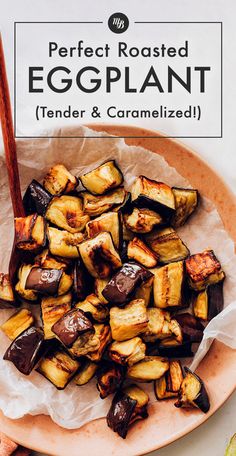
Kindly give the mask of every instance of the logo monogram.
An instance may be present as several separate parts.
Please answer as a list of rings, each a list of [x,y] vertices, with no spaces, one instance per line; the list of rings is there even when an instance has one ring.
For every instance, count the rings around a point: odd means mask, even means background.
[[[129,20],[127,16],[125,14],[121,13],[115,13],[111,15],[108,21],[108,26],[110,30],[114,33],[122,33],[126,31],[128,29],[129,25]]]

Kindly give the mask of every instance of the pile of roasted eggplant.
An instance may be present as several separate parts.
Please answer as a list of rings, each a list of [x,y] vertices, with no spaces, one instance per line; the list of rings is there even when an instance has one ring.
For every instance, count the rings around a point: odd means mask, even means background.
[[[114,393],[112,404],[107,416],[107,425],[125,439],[129,427],[134,421],[148,417],[148,394],[134,383],[153,382],[157,400],[176,398],[175,407],[197,407],[204,412],[208,412],[210,406],[207,392],[201,379],[187,368],[182,368],[180,358],[193,357],[195,345],[201,341],[205,325],[223,309],[223,284],[225,275],[213,251],[209,249],[192,255],[176,231],[197,208],[199,197],[197,190],[170,187],[166,184],[141,176],[136,177],[129,192],[123,187],[123,176],[115,161],[110,160],[78,178],[73,175],[61,164],[52,167],[44,178],[43,185],[33,179],[24,196],[25,217],[15,219],[15,242],[21,258],[15,283],[10,283],[7,275],[0,274],[0,308],[20,307],[0,328],[12,341],[3,358],[12,362],[22,374],[29,375],[34,368],[59,389],[64,389],[72,379],[77,386],[84,386],[96,375],[98,391],[102,399]],[[41,308],[41,324],[37,324],[34,317],[36,306]]]

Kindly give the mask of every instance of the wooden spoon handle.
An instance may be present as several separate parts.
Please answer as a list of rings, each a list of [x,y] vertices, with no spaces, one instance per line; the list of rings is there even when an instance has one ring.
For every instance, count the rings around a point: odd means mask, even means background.
[[[16,148],[16,141],[15,143],[11,106],[10,97],[8,84],[6,70],[4,54],[1,35],[0,33],[0,115],[5,153],[9,184],[14,216],[17,217],[23,217],[25,214],[21,195],[19,173],[18,168]]]

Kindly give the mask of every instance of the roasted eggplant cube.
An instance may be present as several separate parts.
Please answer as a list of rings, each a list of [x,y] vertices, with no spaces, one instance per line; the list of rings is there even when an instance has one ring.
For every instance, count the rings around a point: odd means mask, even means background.
[[[180,407],[195,407],[199,408],[202,412],[207,413],[210,407],[209,397],[204,384],[200,377],[195,373],[192,372],[189,368],[185,367],[186,375],[181,384],[178,397],[178,401],[174,405],[179,408]]]
[[[24,207],[26,215],[37,213],[38,214],[44,216],[46,212],[48,206],[52,198],[52,196],[40,183],[33,179],[31,183],[29,185],[24,195],[23,200]]]
[[[183,341],[181,345],[174,336],[161,341],[158,347],[158,352],[160,356],[171,358],[183,358],[192,357],[195,355],[192,351],[192,342],[190,341]]]
[[[105,287],[109,281],[109,278],[103,279],[96,278],[94,282],[94,289],[95,293],[99,300],[102,304],[107,304],[108,302],[103,295],[103,293],[102,293]]]
[[[117,363],[125,366],[126,365],[131,366],[141,360],[145,357],[146,346],[140,337],[135,337],[129,340],[120,342],[114,341],[109,347],[108,352],[110,359]]]
[[[100,394],[101,399],[105,399],[109,395],[115,393],[119,389],[120,389],[124,380],[124,368],[121,366],[114,363],[106,363],[101,367],[97,373],[97,388]]]
[[[169,370],[169,363],[168,359],[157,356],[146,356],[145,358],[132,366],[128,367],[127,372],[127,376],[128,378],[138,382],[149,382],[158,379],[163,376],[165,372]]]
[[[147,408],[148,403],[149,399],[148,395],[140,388],[135,385],[131,385],[122,391],[118,391],[114,397],[113,401],[107,416],[107,423],[110,428],[124,439],[126,438],[129,426],[134,422],[139,419],[144,419],[148,417]]]
[[[207,289],[204,290],[193,294],[193,303],[192,307],[193,311],[195,317],[200,319],[204,321],[208,321],[208,294]]]
[[[103,214],[99,217],[92,220],[87,223],[86,227],[87,233],[89,238],[92,238],[98,234],[103,231],[108,232],[111,234],[114,245],[118,251],[120,247],[122,238],[122,233],[121,218],[119,212],[108,212]]]
[[[169,366],[169,370],[159,379],[155,381],[154,387],[154,391],[157,398],[159,400],[165,399],[177,396],[183,380],[183,374],[182,367],[180,361],[170,361]]]
[[[148,323],[147,311],[144,300],[141,299],[132,301],[123,308],[116,307],[112,307],[110,311],[110,325],[112,334],[112,338],[117,341],[122,341],[130,339],[143,333],[146,331]]]
[[[90,320],[86,316],[84,312],[80,309],[73,309],[62,316],[52,327],[52,331],[66,347],[71,347],[78,337],[82,334],[86,332],[94,332],[93,326]]]
[[[20,372],[25,375],[29,375],[43,354],[44,348],[44,341],[43,332],[38,328],[32,326],[20,334],[12,343],[5,353],[3,359],[9,361],[11,361]]]
[[[183,336],[184,340],[188,340],[195,343],[201,342],[203,335],[204,327],[200,322],[194,315],[187,313],[182,313],[184,314],[179,314],[175,316],[176,321],[180,324],[183,334]]]
[[[113,190],[105,195],[99,196],[95,196],[87,192],[81,192],[80,195],[83,199],[84,213],[92,217],[97,217],[105,212],[109,211],[113,208],[120,206],[125,200],[126,196],[126,192],[123,187],[122,187],[115,190]]]
[[[56,295],[54,294],[62,295],[68,292],[72,285],[73,281],[72,277],[61,270],[55,269],[49,269],[34,267],[33,266],[27,277],[25,286],[26,290],[33,290],[45,295]]]
[[[89,360],[86,360],[79,371],[74,378],[74,381],[77,386],[82,386],[88,383],[94,376],[99,366],[95,363]]]
[[[61,349],[57,349],[50,352],[40,361],[37,371],[41,374],[53,384],[56,388],[60,390],[64,389],[80,367],[81,365],[80,361],[71,358],[69,354],[65,351]]]
[[[95,332],[87,332],[79,336],[73,345],[69,350],[72,355],[76,357],[85,356],[92,361],[97,362],[101,360],[104,351],[106,347],[111,340],[111,333],[109,325],[101,324],[94,324],[94,328]]]
[[[91,351],[86,355],[89,359],[95,362],[97,362],[101,361],[104,352],[106,348],[111,341],[111,331],[109,325],[103,324],[95,324],[94,326],[95,330],[95,334],[99,341],[99,344],[97,348],[91,352]]]
[[[174,336],[180,344],[182,341],[182,333],[181,328],[177,321],[171,318],[169,312],[164,311],[158,308],[147,308],[148,321],[148,325],[147,330],[143,336],[144,340],[147,342],[155,342],[156,340],[163,339]]]
[[[105,322],[108,319],[109,315],[109,308],[101,302],[95,294],[89,294],[85,299],[85,300],[76,304],[76,308],[83,310],[83,311],[88,317],[89,318],[101,323]]]
[[[173,187],[172,190],[174,195],[175,201],[175,206],[176,210],[174,216],[172,217],[171,224],[176,228],[177,228],[185,224],[185,223],[190,216],[195,210],[198,204],[199,195],[197,190],[193,189],[188,189]]]
[[[30,310],[23,308],[22,308],[11,316],[1,327],[1,330],[12,340],[16,339],[20,334],[34,324],[34,320],[33,316]]]
[[[27,278],[32,268],[32,264],[28,265],[22,264],[18,272],[18,281],[16,284],[15,289],[18,295],[23,299],[27,301],[37,301],[38,297],[38,293],[32,290],[30,290],[26,289],[26,284]]]
[[[91,171],[81,176],[80,177],[81,182],[84,187],[91,193],[95,195],[102,195],[108,191],[115,188],[120,186],[123,181],[123,175],[113,159],[102,164],[98,167]]]
[[[78,233],[84,230],[85,227],[90,218],[87,214],[84,214],[83,207],[83,202],[81,198],[74,196],[63,195],[59,197],[54,197],[47,210],[46,215],[46,219],[53,224],[71,233]]]
[[[132,186],[131,191],[132,202],[135,206],[140,207],[148,208],[155,211],[162,216],[167,220],[174,214],[175,208],[175,202],[174,195],[171,188],[167,184],[153,180],[141,175],[135,181]]]
[[[156,266],[158,261],[158,255],[154,252],[140,239],[136,237],[134,239],[129,242],[127,252],[128,258],[137,262],[148,268],[152,268]]]
[[[47,174],[44,179],[43,184],[45,188],[50,194],[54,195],[58,195],[62,193],[69,193],[73,191],[77,187],[78,183],[78,179],[69,172],[63,164],[57,164],[51,168]]]
[[[114,246],[110,233],[106,232],[102,232],[93,238],[85,241],[79,245],[79,251],[84,264],[87,269],[91,275],[95,278],[101,278],[103,279],[109,277],[114,271],[122,266],[121,260],[119,255]]]
[[[189,257],[186,261],[186,270],[188,277],[190,287],[197,291],[201,291],[210,285],[215,284],[221,281],[225,278],[225,274],[221,268],[221,264],[214,254],[213,250],[206,250],[201,253],[196,254]]]
[[[56,255],[56,256],[68,258],[75,259],[79,257],[79,253],[78,249],[79,245],[84,239],[84,235],[81,233],[76,233],[72,234],[64,230],[63,231],[52,227],[48,227],[47,233],[49,242],[49,249],[52,255]]]
[[[15,241],[17,249],[32,251],[36,251],[40,248],[44,247],[46,242],[46,221],[41,215],[33,214],[26,217],[21,217],[15,218]]]
[[[159,263],[166,264],[173,262],[182,260],[188,257],[190,252],[173,228],[168,227],[160,230],[155,230],[151,233],[146,236],[145,240],[148,245],[156,254],[158,258]]]
[[[138,208],[134,207],[131,213],[124,214],[124,222],[127,229],[134,233],[143,234],[150,233],[156,225],[160,225],[164,223],[163,217],[159,214],[151,209],[145,208]]]
[[[171,309],[185,307],[185,270],[183,261],[178,262],[170,263],[158,269],[151,270],[154,274],[154,283],[153,287],[154,299],[154,305],[155,307]]]
[[[18,307],[19,305],[16,300],[14,294],[13,288],[10,281],[9,276],[6,274],[0,273],[0,308],[4,309],[7,308],[11,308]]]
[[[150,279],[153,275],[150,271],[146,269],[142,266],[135,263],[125,263],[121,268],[111,279],[107,284],[102,293],[105,298],[110,302],[117,304],[122,304],[130,300],[133,296],[137,288],[143,283]]]
[[[52,326],[66,313],[71,310],[72,296],[71,292],[59,297],[46,297],[42,299],[41,304],[41,312],[43,325],[44,335],[44,339],[50,339],[55,338],[55,334],[51,331]]]
[[[153,283],[154,279],[154,275],[153,275],[145,282],[144,282],[136,289],[134,297],[136,299],[144,299],[145,303],[145,306],[148,307],[150,303],[152,297]]]
[[[34,261],[35,265],[36,266],[47,269],[56,269],[60,270],[65,271],[69,268],[71,260],[66,259],[62,259],[58,257],[53,257],[50,253],[48,249],[46,249],[36,256]]]

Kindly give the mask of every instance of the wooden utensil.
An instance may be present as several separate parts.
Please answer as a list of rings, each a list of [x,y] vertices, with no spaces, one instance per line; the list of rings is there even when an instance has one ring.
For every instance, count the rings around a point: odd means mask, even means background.
[[[21,195],[19,174],[17,161],[16,144],[14,134],[12,114],[9,89],[6,70],[6,69],[2,39],[0,33],[0,116],[3,138],[9,185],[14,217],[23,217],[25,214]],[[9,272],[10,280],[14,279],[15,274],[19,261],[19,253],[15,246],[15,242],[14,240],[9,266]]]

